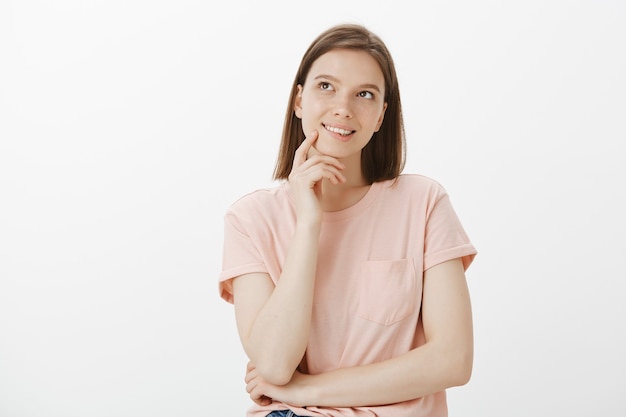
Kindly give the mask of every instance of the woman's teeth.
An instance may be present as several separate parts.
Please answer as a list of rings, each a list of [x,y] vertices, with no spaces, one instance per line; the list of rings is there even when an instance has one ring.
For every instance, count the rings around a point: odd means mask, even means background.
[[[325,126],[326,129],[332,132],[340,134],[344,136],[346,136],[353,133],[353,131],[347,130],[329,126]]]

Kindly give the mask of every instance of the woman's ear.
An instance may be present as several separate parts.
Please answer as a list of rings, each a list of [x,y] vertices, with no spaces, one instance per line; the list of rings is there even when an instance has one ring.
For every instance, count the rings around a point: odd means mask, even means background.
[[[385,102],[375,129],[375,132],[378,132],[384,120],[384,116],[386,111],[387,105],[387,103]]]
[[[297,86],[297,91],[295,99],[293,104],[295,116],[300,119],[302,119],[302,108],[301,104],[302,100],[302,96],[303,86],[299,84]]]

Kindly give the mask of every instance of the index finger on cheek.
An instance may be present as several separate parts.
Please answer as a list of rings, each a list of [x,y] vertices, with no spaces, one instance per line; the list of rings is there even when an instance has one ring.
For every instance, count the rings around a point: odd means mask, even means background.
[[[310,135],[305,136],[304,140],[296,150],[295,156],[299,163],[304,163],[308,156],[309,151],[318,137],[318,131],[314,130],[308,134]]]

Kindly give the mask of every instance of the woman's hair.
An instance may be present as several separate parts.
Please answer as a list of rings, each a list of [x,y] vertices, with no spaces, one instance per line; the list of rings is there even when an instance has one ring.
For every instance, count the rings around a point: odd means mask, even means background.
[[[397,77],[392,57],[383,41],[363,26],[352,24],[342,24],[331,28],[320,34],[309,47],[302,59],[292,86],[285,118],[281,143],[273,177],[275,179],[287,179],[291,171],[295,152],[305,138],[301,120],[295,115],[294,105],[299,85],[304,85],[312,64],[323,54],[336,49],[348,49],[366,52],[378,62],[384,77],[385,85],[385,101],[387,106],[383,122],[378,132],[374,133],[370,141],[362,150],[361,161],[363,174],[369,183],[398,177],[404,168],[406,148],[404,126],[402,116],[400,96]]]

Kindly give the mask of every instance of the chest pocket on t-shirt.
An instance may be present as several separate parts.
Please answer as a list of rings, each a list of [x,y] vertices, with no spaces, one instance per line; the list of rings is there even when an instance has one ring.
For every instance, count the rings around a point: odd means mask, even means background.
[[[359,295],[357,309],[357,316],[370,321],[385,325],[390,325],[402,320],[414,312],[418,304],[418,282],[415,268],[412,258],[407,259],[376,261],[366,261],[363,265],[359,279]]]

